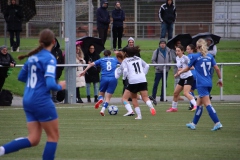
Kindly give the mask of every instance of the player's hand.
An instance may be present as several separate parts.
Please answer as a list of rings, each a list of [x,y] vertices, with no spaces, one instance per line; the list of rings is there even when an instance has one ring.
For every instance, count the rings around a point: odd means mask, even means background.
[[[84,71],[79,75],[80,77],[85,75],[85,72]]]
[[[66,81],[59,81],[59,83],[58,83],[62,88],[62,90],[66,89]]]
[[[177,72],[174,76],[175,78],[179,76]]]
[[[218,86],[221,87],[223,86],[222,79],[219,79],[217,83]]]

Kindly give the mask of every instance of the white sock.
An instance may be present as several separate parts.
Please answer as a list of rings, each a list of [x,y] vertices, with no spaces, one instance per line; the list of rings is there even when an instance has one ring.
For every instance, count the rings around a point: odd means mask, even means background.
[[[197,106],[195,99],[194,98],[190,101],[193,106]]]
[[[139,95],[139,99],[137,100],[142,100],[142,97],[143,96]]]
[[[152,102],[149,100],[146,102],[146,104],[149,108],[153,108]]]
[[[140,107],[136,107],[135,110],[136,113],[138,117],[142,117],[141,114],[141,112]]]
[[[101,112],[103,112],[104,114],[105,108],[106,107],[102,107]]]
[[[4,147],[1,146],[0,149],[0,156],[4,155],[5,154],[5,150]]]
[[[177,108],[178,102],[176,102],[172,101],[172,108]]]
[[[131,105],[129,103],[125,105],[126,110],[129,112],[133,112]]]

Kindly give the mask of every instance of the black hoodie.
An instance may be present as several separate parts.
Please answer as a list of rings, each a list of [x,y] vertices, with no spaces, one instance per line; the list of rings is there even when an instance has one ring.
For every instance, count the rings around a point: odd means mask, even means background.
[[[106,29],[109,27],[110,20],[110,16],[107,10],[108,6],[107,7],[103,7],[103,4],[107,2],[107,0],[101,0],[101,5],[97,10],[96,14],[97,20],[97,28],[101,28]]]
[[[159,10],[159,18],[160,22],[164,22],[170,24],[170,23],[174,23],[176,19],[176,10],[175,6],[173,2],[169,5],[168,4],[168,0],[166,0],[166,3],[162,4]]]

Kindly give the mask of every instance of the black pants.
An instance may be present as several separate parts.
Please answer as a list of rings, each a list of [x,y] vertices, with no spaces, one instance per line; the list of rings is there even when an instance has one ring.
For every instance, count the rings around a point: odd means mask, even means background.
[[[5,82],[6,77],[4,76],[0,76],[0,93],[1,91],[3,86]]]
[[[123,26],[121,27],[114,27],[113,25],[112,29],[113,39],[113,48],[116,49],[116,44],[118,39],[118,49],[123,48],[121,46],[122,42],[123,30]]]
[[[80,90],[79,89],[81,88],[77,87],[76,88],[76,98],[79,99],[80,99],[80,92],[79,94]]]
[[[16,44],[19,48],[20,44],[20,31],[9,31],[10,37],[10,46],[12,47],[14,44],[15,43],[14,38],[14,33],[16,36]]]
[[[107,29],[99,28],[98,27],[99,38],[101,38],[104,46],[106,41],[107,38],[107,34],[108,28]]]

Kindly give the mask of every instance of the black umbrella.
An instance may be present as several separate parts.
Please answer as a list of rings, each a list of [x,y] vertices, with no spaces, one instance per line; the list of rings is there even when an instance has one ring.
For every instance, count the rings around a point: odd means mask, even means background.
[[[91,45],[94,45],[95,49],[95,52],[100,54],[105,48],[103,44],[101,39],[100,38],[90,37],[84,37],[77,39],[77,41],[81,41],[84,43],[81,45],[82,51],[85,53],[83,54],[87,54],[89,49],[90,44]]]
[[[182,46],[185,48],[187,47],[187,45],[191,44],[192,40],[192,38],[190,34],[179,34],[177,35],[168,41],[167,46],[171,49],[175,49],[175,43],[178,41],[180,41]]]
[[[26,22],[27,22],[33,18],[36,14],[36,9],[35,0],[20,0],[19,3],[19,4],[22,8],[23,16],[23,21]],[[0,2],[1,8],[1,12],[4,13],[8,5],[8,0],[1,0]]]
[[[201,38],[205,39],[210,37],[213,41],[212,43],[214,43],[212,45],[218,44],[221,38],[221,37],[208,32],[204,32],[206,33],[199,33],[193,36],[192,37],[192,45],[193,43],[196,47],[196,42]]]

